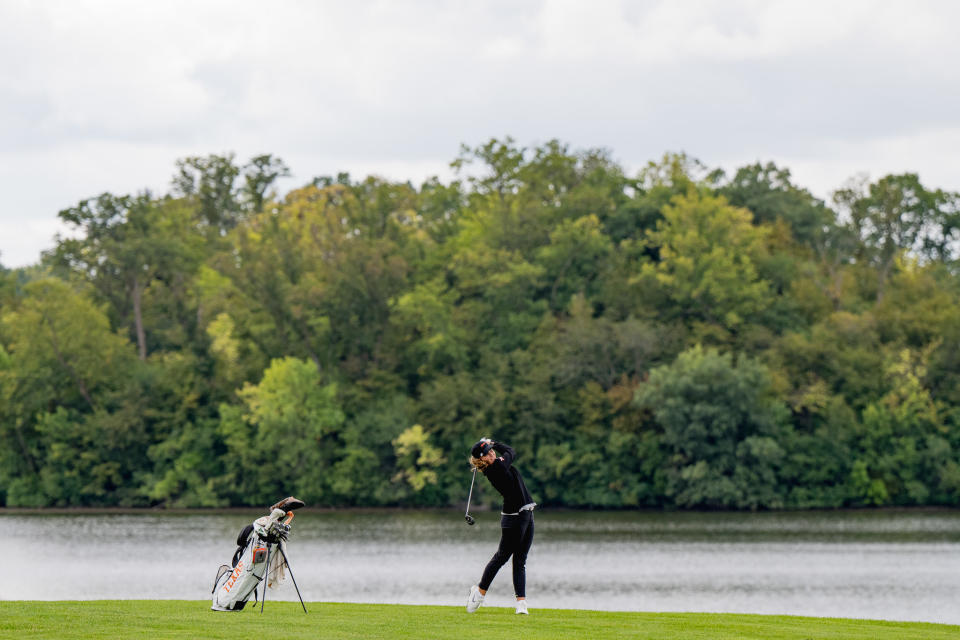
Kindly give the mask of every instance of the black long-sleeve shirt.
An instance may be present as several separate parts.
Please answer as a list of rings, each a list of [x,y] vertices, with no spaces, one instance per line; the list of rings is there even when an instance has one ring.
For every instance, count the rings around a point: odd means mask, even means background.
[[[495,488],[503,497],[502,513],[513,514],[519,512],[520,508],[533,502],[520,473],[512,464],[516,456],[515,451],[506,444],[495,442],[492,448],[501,455],[491,464],[482,471]]]

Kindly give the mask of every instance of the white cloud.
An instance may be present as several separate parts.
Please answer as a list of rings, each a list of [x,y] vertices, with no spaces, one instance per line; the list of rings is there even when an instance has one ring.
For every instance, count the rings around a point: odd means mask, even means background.
[[[236,150],[239,160],[264,151],[284,157],[298,179],[345,170],[416,181],[445,170],[461,143],[476,144],[495,136],[512,135],[524,144],[558,138],[578,147],[607,146],[626,166],[637,167],[669,150],[681,150],[730,170],[746,162],[771,159],[792,169],[797,181],[816,190],[832,188],[854,173],[914,170],[927,184],[960,190],[955,152],[960,119],[960,46],[951,32],[960,19],[960,5],[946,2],[801,1],[611,1],[365,2],[171,0],[147,3],[79,0],[7,1],[0,3],[0,182],[8,197],[0,209],[0,261],[6,266],[28,264],[50,245],[57,211],[97,192],[166,189],[176,157]]]
[[[784,157],[778,160],[782,166],[790,167],[796,183],[809,187],[818,197],[827,199],[832,191],[841,186],[843,182],[859,173],[866,173],[872,181],[888,174],[917,173],[925,186],[960,191],[960,182],[956,171],[960,138],[960,125],[954,128],[877,138],[865,143],[823,140],[820,152],[815,156],[808,154]],[[869,163],[863,161],[869,157]]]

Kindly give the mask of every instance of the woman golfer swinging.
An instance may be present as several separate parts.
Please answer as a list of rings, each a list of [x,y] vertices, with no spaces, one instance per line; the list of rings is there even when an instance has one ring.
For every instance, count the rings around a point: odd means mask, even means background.
[[[534,525],[533,510],[536,504],[532,499],[519,472],[512,464],[516,454],[508,445],[484,438],[477,442],[471,449],[471,464],[486,476],[493,486],[503,497],[501,520],[501,538],[498,549],[486,566],[479,584],[472,586],[466,607],[468,612],[475,612],[483,602],[486,592],[499,570],[512,555],[513,581],[517,603],[516,614],[528,614],[525,596],[525,563],[534,536]]]

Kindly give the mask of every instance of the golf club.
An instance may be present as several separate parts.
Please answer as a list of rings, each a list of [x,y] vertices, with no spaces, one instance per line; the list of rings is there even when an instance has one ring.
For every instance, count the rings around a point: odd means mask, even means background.
[[[473,517],[469,514],[470,503],[472,498],[472,493],[476,476],[477,470],[475,466],[473,470],[473,475],[472,479],[466,507],[465,516],[465,520],[468,525],[474,525],[475,521]]]

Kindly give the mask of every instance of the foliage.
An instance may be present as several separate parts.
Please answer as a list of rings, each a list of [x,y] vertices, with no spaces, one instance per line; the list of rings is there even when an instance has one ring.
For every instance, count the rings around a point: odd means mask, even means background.
[[[719,326],[727,330],[735,330],[748,318],[761,312],[768,303],[769,285],[758,276],[756,264],[764,249],[764,237],[766,230],[751,223],[752,216],[748,210],[730,207],[723,198],[694,194],[676,196],[662,209],[663,217],[652,231],[647,232],[647,244],[658,252],[659,260],[643,266],[640,277],[652,279],[663,292],[675,316],[686,321]]]
[[[432,469],[442,463],[444,459],[439,449],[429,443],[429,434],[425,433],[422,426],[418,424],[407,429],[396,438],[393,443],[397,450],[398,464],[401,468],[394,480],[405,480],[415,492],[422,492],[427,485],[435,485],[437,481],[437,473]]]
[[[764,366],[744,356],[734,364],[731,356],[697,346],[680,354],[674,363],[656,368],[650,374],[649,380],[637,391],[637,402],[652,412],[663,431],[662,441],[668,455],[665,464],[668,496],[681,506],[702,507],[770,508],[783,506],[784,500],[780,471],[790,433],[786,407],[773,394],[770,378]]]
[[[232,153],[178,160],[169,193],[101,194],[59,212],[70,231],[38,265],[0,274],[0,505],[261,506],[293,492],[313,505],[453,505],[464,499],[468,445],[485,435],[516,446],[517,463],[539,503],[556,506],[769,509],[875,505],[960,504],[960,274],[956,255],[960,198],[905,174],[847,181],[826,204],[795,183],[788,169],[764,162],[739,168],[729,176],[682,153],[668,153],[631,175],[603,149],[574,150],[557,139],[526,148],[508,137],[461,148],[450,183],[433,177],[420,185],[338,173],[279,194],[276,186],[291,173],[283,160],[267,153],[239,163]],[[494,492],[478,487],[476,501],[494,504]]]
[[[3,397],[0,427],[3,431],[3,469],[0,473],[8,505],[82,504],[91,502],[136,503],[136,476],[147,466],[139,447],[145,425],[138,411],[142,396],[135,382],[123,375],[137,371],[128,341],[111,331],[105,313],[82,294],[57,279],[45,279],[28,284],[24,290],[24,299],[17,309],[3,315],[2,324],[7,343],[0,367],[0,393]]]
[[[336,441],[344,416],[336,402],[336,387],[332,384],[323,385],[318,369],[310,362],[288,357],[274,360],[264,373],[263,380],[257,385],[246,384],[238,393],[241,405],[221,406],[221,431],[226,445],[227,471],[230,484],[240,496],[251,496],[255,502],[270,502],[270,496],[288,491],[313,504],[325,500],[331,478],[324,471],[335,462],[341,449]]]

